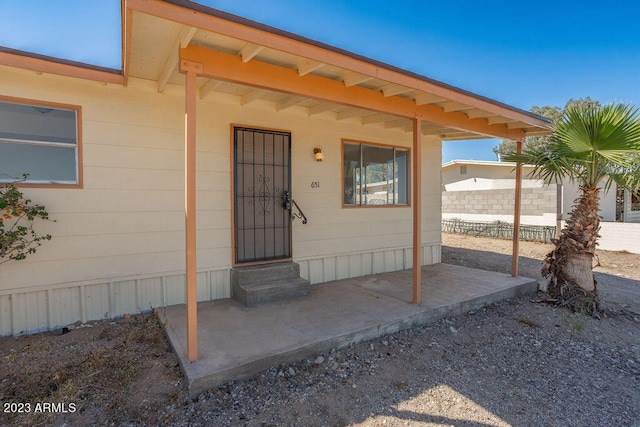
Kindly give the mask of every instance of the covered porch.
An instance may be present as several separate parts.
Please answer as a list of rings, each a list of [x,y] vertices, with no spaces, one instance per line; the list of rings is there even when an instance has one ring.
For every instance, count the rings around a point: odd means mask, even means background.
[[[443,318],[456,316],[499,300],[537,291],[538,282],[534,279],[446,264],[437,264],[422,267],[422,303],[412,305],[412,269],[333,281],[314,285],[310,296],[248,308],[232,298],[198,303],[199,357],[198,363],[190,363],[188,357],[186,305],[169,306],[159,314],[187,379],[189,396],[195,399],[199,393],[231,380],[249,378],[270,367],[339,349],[353,343],[375,338],[403,329],[435,322]]]

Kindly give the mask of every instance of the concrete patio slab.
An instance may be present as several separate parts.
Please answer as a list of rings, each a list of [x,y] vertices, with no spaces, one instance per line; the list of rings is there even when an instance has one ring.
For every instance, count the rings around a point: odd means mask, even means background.
[[[196,398],[199,393],[231,380],[249,378],[272,366],[327,352],[332,348],[339,349],[352,343],[371,339],[414,326],[434,322],[442,318],[454,316],[479,308],[486,304],[537,290],[538,282],[532,279],[444,264],[422,267],[422,305],[411,304],[411,270],[365,276],[313,285],[310,296],[248,308],[233,299],[217,300],[198,304],[199,360],[189,364],[186,349],[186,304],[167,307],[162,316],[169,339],[179,358],[181,366],[187,380],[190,397]]]

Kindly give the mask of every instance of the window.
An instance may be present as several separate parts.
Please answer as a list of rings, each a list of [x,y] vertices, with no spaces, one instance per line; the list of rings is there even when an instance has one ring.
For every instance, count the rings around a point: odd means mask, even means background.
[[[42,184],[80,184],[79,125],[79,107],[43,104],[30,101],[0,99],[0,181],[13,181],[21,178],[24,173],[28,174],[27,183]]]
[[[343,142],[343,177],[344,181],[343,202],[345,206],[398,205],[409,205],[409,150],[395,147],[373,145],[355,142]]]
[[[460,168],[460,174],[467,174],[467,166],[465,165],[461,165]]]

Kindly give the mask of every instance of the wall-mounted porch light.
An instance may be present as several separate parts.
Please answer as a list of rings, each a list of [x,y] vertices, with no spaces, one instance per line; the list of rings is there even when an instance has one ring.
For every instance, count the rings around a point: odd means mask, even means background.
[[[324,155],[321,147],[315,147],[313,153],[314,151],[314,154],[316,162],[322,162],[324,157]]]

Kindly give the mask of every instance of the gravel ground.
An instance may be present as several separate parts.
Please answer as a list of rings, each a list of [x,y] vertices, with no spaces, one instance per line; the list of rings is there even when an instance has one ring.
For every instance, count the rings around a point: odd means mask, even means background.
[[[201,396],[198,401],[174,408],[169,420],[197,425],[238,425],[261,426],[327,425],[400,426],[410,425],[627,426],[640,425],[640,344],[637,333],[639,318],[618,317],[597,320],[531,302],[525,298],[493,305],[461,317],[444,320],[430,326],[403,332],[289,365],[273,368],[250,381],[234,382]]]
[[[501,302],[470,313],[312,357],[295,363],[273,367],[250,380],[234,381],[200,395],[196,401],[189,400],[176,361],[153,318],[94,323],[91,328],[78,328],[61,337],[50,334],[0,340],[0,358],[4,358],[0,396],[17,402],[23,395],[6,393],[26,367],[43,367],[38,375],[69,379],[53,384],[47,379],[44,385],[57,390],[49,399],[76,403],[77,412],[38,418],[33,414],[0,419],[0,424],[108,425],[301,426],[640,426],[640,254],[601,252],[597,276],[607,311],[600,320],[535,301],[535,295]],[[510,242],[443,234],[443,262],[498,271],[510,270]],[[542,257],[550,246],[536,243],[521,242],[520,274],[537,278]],[[75,386],[71,378],[85,378]],[[85,359],[94,364],[85,369]],[[54,394],[64,390],[66,398]]]

